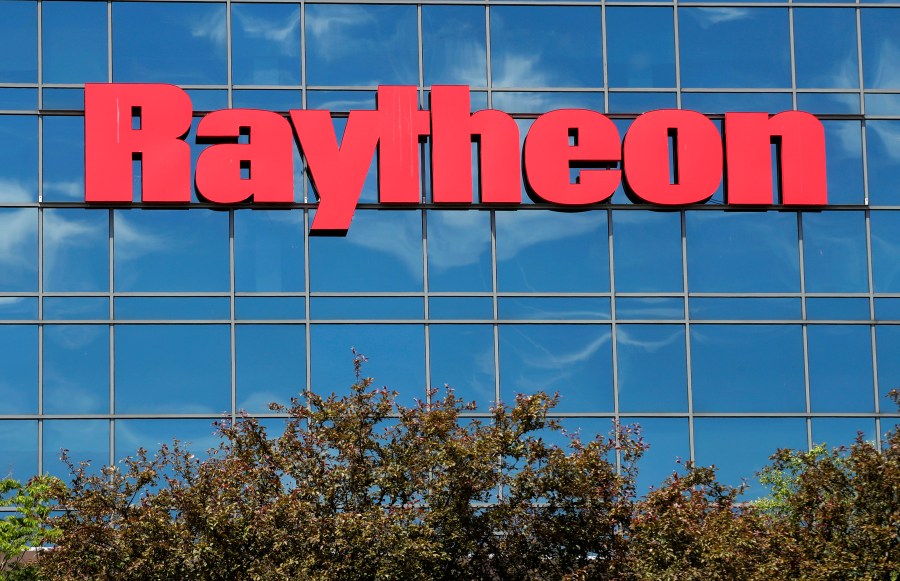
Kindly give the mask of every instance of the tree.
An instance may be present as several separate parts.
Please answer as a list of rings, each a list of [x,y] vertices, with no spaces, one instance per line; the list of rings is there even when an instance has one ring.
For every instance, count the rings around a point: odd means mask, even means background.
[[[50,502],[50,490],[57,482],[55,478],[48,476],[37,476],[24,485],[11,478],[0,479],[0,507],[14,507],[16,512],[0,520],[0,580],[24,580],[37,579],[37,569],[34,564],[25,561],[26,552],[29,548],[38,547],[55,539],[56,531],[46,525],[52,510]]]

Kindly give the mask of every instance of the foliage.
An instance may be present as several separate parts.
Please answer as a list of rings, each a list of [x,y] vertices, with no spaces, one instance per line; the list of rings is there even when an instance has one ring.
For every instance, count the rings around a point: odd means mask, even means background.
[[[38,547],[55,539],[56,531],[46,526],[51,513],[50,494],[51,488],[59,481],[49,476],[37,476],[24,485],[11,478],[0,480],[0,507],[14,507],[17,512],[0,519],[0,580],[21,580],[38,579],[36,566],[24,561],[26,551],[32,547]]]

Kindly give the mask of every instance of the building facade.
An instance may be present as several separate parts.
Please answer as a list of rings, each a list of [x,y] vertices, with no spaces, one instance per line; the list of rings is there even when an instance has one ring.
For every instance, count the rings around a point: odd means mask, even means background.
[[[543,389],[562,396],[556,412],[568,429],[606,433],[611,418],[640,423],[651,447],[644,461],[642,482],[658,482],[675,467],[675,457],[719,466],[728,483],[751,477],[776,448],[850,443],[859,430],[872,440],[898,424],[898,411],[886,396],[900,378],[900,5],[874,2],[461,1],[456,2],[29,1],[0,2],[0,386],[0,470],[22,479],[40,471],[63,474],[59,449],[101,465],[176,437],[201,450],[213,444],[212,421],[244,410],[278,424],[266,405],[311,390],[345,392],[353,380],[351,347],[370,358],[365,372],[396,391],[404,404],[425,397],[428,388],[449,384],[484,416],[492,402]],[[721,188],[707,204],[667,210],[631,203],[620,187],[609,202],[571,213],[528,199],[515,210],[480,204],[461,210],[431,204],[428,144],[422,144],[422,204],[389,210],[378,204],[374,162],[346,237],[308,236],[317,201],[299,153],[294,153],[295,204],[277,210],[242,204],[227,209],[197,200],[188,207],[88,207],[84,201],[84,90],[85,82],[174,83],[187,90],[195,111],[194,128],[204,112],[228,108],[331,110],[339,133],[352,109],[374,109],[377,85],[415,85],[424,109],[432,84],[470,85],[473,110],[495,108],[514,114],[522,137],[538,114],[558,108],[586,108],[609,114],[623,135],[638,113],[676,107],[700,111],[721,124],[724,112],[805,110],[821,118],[826,134],[829,204],[818,211],[773,208],[739,211],[724,206]],[[194,158],[204,149],[188,136]],[[140,164],[135,164],[135,192],[140,190]]]

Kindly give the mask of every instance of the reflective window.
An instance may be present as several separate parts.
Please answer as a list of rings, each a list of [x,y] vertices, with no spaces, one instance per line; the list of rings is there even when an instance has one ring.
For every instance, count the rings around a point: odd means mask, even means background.
[[[0,91],[0,110],[34,110],[38,108],[37,103],[37,90],[26,88],[2,88]]]
[[[109,319],[109,300],[104,297],[45,297],[43,303],[43,316],[45,320],[76,320]]]
[[[37,327],[32,325],[2,325],[0,329],[0,345],[5,346],[0,352],[0,369],[4,370],[0,376],[0,399],[3,403],[0,414],[37,414],[38,376],[38,338]]]
[[[806,303],[806,313],[807,319],[814,320],[869,320],[869,300],[865,298],[807,298]],[[885,318],[878,314],[878,302],[876,299],[876,317]]]
[[[311,236],[309,242],[311,290],[318,291],[423,291],[422,214],[417,211],[400,211],[356,210],[352,224],[345,237]]]
[[[312,85],[326,85],[339,86],[356,85],[401,84],[418,85],[417,24],[416,7],[410,6],[331,4],[310,4],[305,7],[307,82]]]
[[[11,115],[0,115],[0,201],[9,202],[33,202],[37,200],[38,144],[37,118],[33,116]]]
[[[723,298],[693,297],[689,300],[689,310],[691,318],[697,320],[797,320],[801,318],[801,303],[799,299],[785,298]]]
[[[238,85],[299,85],[301,80],[300,43],[300,7],[296,5],[278,4],[231,4],[232,58],[232,82]]]
[[[425,85],[442,84],[465,84],[475,86],[486,86],[487,78],[486,64],[485,17],[485,9],[480,6],[434,6],[424,5],[422,9],[423,60]]]
[[[859,81],[856,24],[856,11],[852,9],[798,9],[793,12],[794,44],[796,67],[796,81],[799,88],[858,88]],[[828,43],[822,43],[821,38],[829,38]]]
[[[682,108],[710,114],[716,113],[720,114],[733,111],[760,111],[775,113],[792,109],[792,97],[789,92],[775,93],[747,93],[729,92],[723,93],[701,92],[683,92],[682,97]],[[717,125],[721,132],[721,123],[717,121]]]
[[[116,82],[162,82],[180,84],[225,84],[227,79],[226,48],[226,15],[224,3],[190,3],[112,2],[113,61],[113,77]]]
[[[114,301],[115,319],[128,320],[226,320],[230,318],[230,300],[226,297],[116,297]]]
[[[608,61],[608,81],[610,87],[675,87],[674,28],[673,12],[671,8],[647,8],[611,7],[606,10],[606,22]]]
[[[692,389],[695,412],[801,412],[805,410],[805,386],[801,327],[793,325],[692,325],[690,330],[692,367]]]
[[[657,319],[680,320],[684,319],[684,301],[680,298],[652,297],[645,298],[631,297],[616,297],[616,316],[618,320],[640,320]]]
[[[61,83],[105,82],[108,78],[107,65],[107,7],[101,2],[42,2],[41,16],[42,36],[42,57],[43,61],[42,78],[44,82]]]
[[[227,91],[223,90],[197,89],[186,89],[192,103],[195,112],[202,111],[210,111],[228,108]]]
[[[374,109],[376,104],[375,91],[337,91],[307,90],[307,108],[328,110],[334,112],[347,112],[351,110],[363,110]]]
[[[492,84],[496,87],[549,87],[554,86],[589,87],[601,87],[603,83],[601,24],[601,12],[599,7],[550,7],[532,6],[496,7],[490,8]]]
[[[872,254],[873,283],[875,292],[900,292],[900,261],[895,257],[900,256],[900,212],[884,211],[871,211],[870,218]]]
[[[672,291],[681,292],[683,288],[681,231],[681,217],[680,212],[617,211],[612,213],[614,241],[615,284],[617,292],[659,292]]]
[[[306,342],[304,325],[237,325],[236,330],[236,375],[237,407],[252,413],[267,413],[269,403],[290,404],[290,397],[298,397],[306,386]]]
[[[520,325],[499,325],[499,351],[501,400],[512,404],[517,393],[532,393],[541,390],[551,394],[558,391],[561,397],[557,412],[610,412],[613,408],[611,351],[611,331],[609,325],[587,325],[524,324]]]
[[[285,320],[298,319],[303,320],[305,316],[305,297],[237,297],[235,301],[235,315],[236,319],[253,320],[272,320],[276,319]]]
[[[0,208],[0,291],[24,292],[37,290],[37,265],[38,261],[37,250],[38,246],[37,235],[38,217],[36,208]]]
[[[829,212],[813,213],[802,214],[805,287],[807,292],[868,292],[868,273],[866,249],[865,215],[861,212]]]
[[[378,203],[378,184],[377,161],[377,154],[372,159],[363,184],[359,199],[359,203]],[[333,118],[333,122],[336,139],[341,142],[347,123],[347,117],[341,118]],[[308,179],[308,201],[313,202],[318,200],[318,194],[311,180]],[[361,212],[357,211],[353,217],[353,224],[356,224],[359,219]],[[310,214],[310,222],[312,222],[314,212]],[[295,197],[297,194],[297,189],[295,189]]]
[[[164,210],[116,210],[114,214],[114,250],[115,286],[117,291],[228,291],[229,286],[228,212],[210,211]]]
[[[799,93],[797,97],[798,109],[802,111],[806,111],[816,114],[860,114],[860,97],[858,93]],[[826,148],[829,144],[826,137]],[[830,123],[826,122],[826,128]]]
[[[869,203],[875,205],[900,205],[900,197],[896,185],[896,176],[900,171],[900,121],[867,121],[866,126],[866,132]]]
[[[900,95],[896,94],[867,94],[865,97],[866,111],[867,115],[880,116],[900,116]]]
[[[180,444],[196,455],[202,455],[211,448],[218,446],[220,439],[215,433],[213,423],[215,419],[134,419],[116,420],[114,424],[115,434],[115,456],[116,461],[128,456],[133,456],[140,447],[151,452],[151,456],[164,444],[171,446],[176,437]]]
[[[109,413],[110,401],[109,384],[110,370],[109,327],[105,325],[45,325],[43,336],[43,368],[44,412],[54,414],[68,414]]]
[[[490,212],[436,210],[427,212],[428,262],[428,287],[431,292],[458,291],[481,291],[488,292],[492,291]]]
[[[721,8],[679,8],[680,57],[682,85],[686,87],[791,87],[788,10],[781,8],[763,8],[725,7]]]
[[[0,297],[0,320],[34,320],[38,319],[38,303],[36,298],[28,297]]]
[[[429,330],[431,377],[432,388],[440,388],[446,384],[452,388],[456,396],[468,401],[477,402],[479,412],[488,410],[495,400],[494,355],[493,327],[489,325],[431,325]],[[442,396],[439,390],[438,397]]]
[[[877,89],[900,88],[900,71],[896,65],[897,58],[900,53],[900,40],[896,32],[900,27],[900,12],[894,9],[862,9],[861,14],[861,22],[864,86],[868,88]]]
[[[613,113],[641,113],[654,110],[676,108],[676,98],[675,93],[657,92],[652,93],[640,92],[610,92],[608,98],[608,112]]]
[[[22,481],[26,481],[38,472],[38,438],[37,421],[11,420],[2,420],[0,424],[0,472],[6,477],[11,477]]]
[[[43,422],[43,468],[45,472],[69,482],[70,476],[68,468],[60,459],[62,449],[66,450],[69,458],[76,466],[81,462],[90,462],[89,474],[98,474],[101,467],[109,465],[110,420],[48,420]]]
[[[64,116],[45,116],[42,123],[43,137],[43,188],[42,193],[44,201],[84,201],[84,117]]]
[[[439,320],[493,319],[493,300],[488,297],[468,297],[464,298],[448,297],[430,297],[429,302],[429,318]]]
[[[532,91],[527,92],[515,91],[495,91],[492,95],[492,108],[511,113],[542,113],[557,109],[571,108],[603,111],[603,94],[599,92],[580,92],[568,91],[564,92]]]
[[[116,363],[115,369],[116,413],[221,413],[230,409],[230,329],[223,325],[118,325],[115,329],[115,343]]]
[[[43,98],[43,107],[46,109],[79,111],[84,109],[84,93],[83,89],[58,88],[45,88],[42,90]]]
[[[568,297],[564,298],[546,297],[501,297],[498,302],[499,318],[513,320],[609,320],[611,316],[610,311],[610,301],[607,297],[597,298],[580,298]]]
[[[609,292],[607,212],[599,211],[568,213],[549,211],[521,211],[514,212],[496,212],[498,290],[509,292]]]
[[[813,444],[825,444],[830,448],[841,446],[849,446],[854,443],[859,432],[861,432],[865,441],[875,442],[875,421],[871,418],[812,418],[812,438]]]
[[[625,425],[635,423],[639,426],[645,444],[649,444],[649,448],[645,452],[638,464],[637,493],[641,495],[646,493],[650,487],[659,488],[661,483],[680,467],[676,460],[686,461],[690,459],[690,449],[688,427],[688,420],[684,418],[667,418],[621,417],[621,423]]]
[[[327,320],[354,319],[359,320],[422,319],[424,315],[424,304],[422,298],[376,297],[313,297],[310,302],[310,315],[312,319]]]
[[[897,406],[886,396],[892,389],[900,389],[900,357],[896,357],[900,350],[900,326],[888,325],[877,325],[876,330],[877,376],[880,398],[878,404],[881,412],[897,412]]]
[[[302,211],[252,211],[235,211],[234,227],[235,287],[237,291],[260,292],[301,292],[305,289],[304,278],[304,220]]]
[[[90,209],[58,209],[46,208],[43,212],[43,271],[45,291],[107,291],[109,287],[109,212]]]
[[[619,408],[621,412],[662,412],[687,411],[687,382],[685,329],[683,325],[620,325],[616,328],[618,364],[617,369]]]
[[[809,325],[807,330],[811,412],[874,412],[874,380],[872,366],[871,335],[869,326]]]
[[[861,123],[858,121],[822,121],[825,130],[827,170],[828,203],[833,204],[863,204],[864,198]]]
[[[799,264],[796,214],[784,212],[754,212],[728,213],[716,211],[695,211],[686,213],[689,289],[694,292],[799,292]]]
[[[0,2],[0,82],[9,83],[37,83],[37,16],[36,3],[27,1]]]

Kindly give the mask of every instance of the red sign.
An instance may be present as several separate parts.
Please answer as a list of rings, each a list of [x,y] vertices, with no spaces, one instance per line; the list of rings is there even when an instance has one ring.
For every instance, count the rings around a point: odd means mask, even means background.
[[[820,206],[827,203],[824,128],[813,115],[795,110],[772,115],[765,113],[726,113],[723,139],[713,121],[697,112],[685,110],[656,110],[637,116],[621,142],[616,126],[607,116],[591,110],[567,109],[546,112],[533,122],[520,152],[518,125],[509,114],[494,109],[471,113],[468,86],[433,86],[430,93],[430,110],[419,110],[415,86],[383,86],[378,89],[376,110],[352,110],[339,144],[329,110],[291,110],[288,118],[270,111],[239,109],[216,110],[203,117],[197,127],[197,143],[208,143],[196,163],[193,184],[200,198],[216,204],[288,204],[294,202],[292,149],[296,143],[304,157],[319,202],[311,232],[347,232],[373,156],[377,154],[379,202],[386,205],[408,205],[421,203],[419,145],[427,139],[431,149],[432,201],[438,205],[473,204],[471,143],[478,143],[479,202],[507,207],[521,203],[520,179],[523,174],[529,195],[537,200],[571,208],[608,201],[621,181],[634,202],[672,207],[706,202],[717,190],[725,173],[725,201],[731,206]],[[191,201],[190,149],[184,140],[191,126],[193,108],[187,93],[175,86],[160,84],[87,84],[85,88],[86,203],[109,205],[132,203],[133,160],[142,162],[142,202],[182,205]],[[773,192],[772,144],[777,145],[780,192]]]

